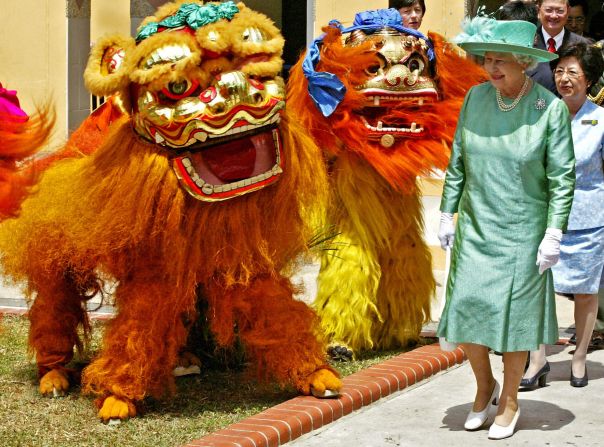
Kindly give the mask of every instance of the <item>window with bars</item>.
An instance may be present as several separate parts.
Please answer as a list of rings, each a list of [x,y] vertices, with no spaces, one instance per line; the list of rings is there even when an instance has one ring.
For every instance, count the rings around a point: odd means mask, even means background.
[[[90,111],[91,113],[103,104],[106,100],[107,99],[103,96],[99,96],[91,95],[90,106]]]

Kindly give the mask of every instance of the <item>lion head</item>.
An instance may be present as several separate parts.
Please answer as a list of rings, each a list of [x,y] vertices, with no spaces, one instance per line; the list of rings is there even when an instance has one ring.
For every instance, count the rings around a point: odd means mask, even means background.
[[[486,79],[481,69],[464,58],[460,50],[433,32],[429,38],[417,31],[403,27],[398,12],[391,9],[364,12],[356,15],[354,26],[345,29],[336,21],[323,29],[325,33],[300,60],[292,70],[288,86],[288,106],[312,134],[316,141],[333,156],[351,153],[365,160],[396,189],[414,188],[416,176],[446,166],[457,117],[466,91],[473,85]]]
[[[119,92],[132,116],[134,131],[143,139],[168,150],[173,156],[172,166],[182,185],[192,196],[201,201],[223,201],[264,188],[278,180],[284,168],[284,154],[279,126],[285,103],[285,85],[279,74],[282,67],[281,57],[284,41],[278,30],[268,18],[245,7],[242,3],[224,2],[177,1],[160,8],[155,15],[144,20],[135,38],[109,37],[98,42],[91,55],[85,75],[86,86],[96,95],[109,95]]]

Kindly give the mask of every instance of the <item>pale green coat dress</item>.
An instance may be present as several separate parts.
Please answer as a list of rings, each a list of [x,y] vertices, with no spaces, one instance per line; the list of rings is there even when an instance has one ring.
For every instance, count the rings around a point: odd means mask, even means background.
[[[441,212],[458,213],[446,302],[437,333],[451,342],[480,344],[501,352],[536,350],[541,343],[551,344],[559,340],[551,269],[539,276],[536,261],[538,248],[547,227],[565,229],[572,204],[575,177],[573,144],[568,110],[565,104],[542,86],[535,84],[512,111],[499,111],[494,87],[488,82],[470,89],[461,110],[446,176],[441,206]],[[512,99],[503,99],[508,105]]]

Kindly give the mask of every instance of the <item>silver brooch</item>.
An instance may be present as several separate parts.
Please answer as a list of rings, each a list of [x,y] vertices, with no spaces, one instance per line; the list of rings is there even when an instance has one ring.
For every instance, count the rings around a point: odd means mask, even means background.
[[[542,98],[538,98],[535,103],[535,108],[538,110],[544,110],[546,107],[546,101]]]

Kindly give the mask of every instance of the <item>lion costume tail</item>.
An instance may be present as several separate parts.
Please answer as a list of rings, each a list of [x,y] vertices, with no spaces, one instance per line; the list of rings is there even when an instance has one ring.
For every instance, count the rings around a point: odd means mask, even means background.
[[[17,216],[22,201],[26,198],[31,187],[37,182],[38,178],[36,170],[31,168],[31,164],[26,160],[42,149],[47,141],[55,122],[54,113],[48,105],[39,109],[36,114],[28,119],[5,114],[0,117],[0,219]]]

